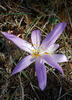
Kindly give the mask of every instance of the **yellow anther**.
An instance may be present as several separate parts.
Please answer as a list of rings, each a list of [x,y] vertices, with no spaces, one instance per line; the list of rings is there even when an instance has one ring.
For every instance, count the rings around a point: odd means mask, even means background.
[[[44,51],[45,54],[48,55],[50,53],[46,52],[45,53],[45,49],[41,47],[41,50]]]
[[[38,46],[38,44],[34,44],[34,46]]]
[[[47,55],[50,53],[46,52],[44,53]]]
[[[45,51],[44,48],[41,47],[42,51]]]
[[[32,54],[32,59],[34,56],[34,54]]]
[[[32,50],[32,58],[34,57],[38,58],[36,57],[40,56],[39,52],[36,48],[35,50]]]

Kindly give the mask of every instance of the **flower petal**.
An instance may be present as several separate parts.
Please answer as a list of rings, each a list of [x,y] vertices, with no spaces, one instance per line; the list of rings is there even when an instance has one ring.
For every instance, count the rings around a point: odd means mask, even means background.
[[[33,44],[35,48],[39,47],[41,38],[40,30],[34,30],[31,35],[31,39]]]
[[[23,70],[29,66],[30,64],[34,62],[34,60],[32,60],[32,56],[30,55],[28,56],[27,56],[20,61],[16,66],[13,71],[12,74],[13,75]]]
[[[52,53],[59,48],[59,44],[55,44],[51,45],[49,48],[48,47],[46,51],[50,53]]]
[[[36,72],[38,80],[39,86],[41,89],[42,90],[44,90],[46,86],[47,81],[46,68],[42,62],[38,61],[36,61],[35,64]]]
[[[47,36],[43,41],[41,45],[41,47],[45,48],[44,49],[50,46],[56,42],[56,41],[63,31],[66,25],[66,24],[67,23],[63,22],[61,23],[60,23],[57,25],[55,27]]]
[[[68,62],[68,61],[67,57],[63,54],[52,54],[52,56],[56,61],[57,62],[59,63],[64,62]]]
[[[20,48],[23,50],[27,51],[27,52],[31,53],[33,49],[32,45],[26,41],[12,34],[6,32],[2,32],[3,35],[8,39],[18,46]]]
[[[41,55],[47,53],[52,54],[50,53],[54,53],[54,51],[58,49],[59,45],[60,44],[54,44],[50,46],[50,47],[46,49],[40,48],[42,47],[39,48],[40,52]]]
[[[61,72],[63,77],[64,77],[64,73],[62,69],[58,63],[49,55],[44,55],[43,58],[45,59],[46,63],[53,67],[54,68],[55,68]]]

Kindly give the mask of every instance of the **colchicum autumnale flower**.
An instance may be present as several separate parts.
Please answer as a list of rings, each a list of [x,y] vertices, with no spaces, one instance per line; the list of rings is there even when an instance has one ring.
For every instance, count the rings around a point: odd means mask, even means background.
[[[18,46],[18,47],[27,52],[31,54],[29,55],[24,58],[17,64],[12,73],[12,75],[13,75],[23,70],[28,67],[28,66],[34,62],[35,62],[35,67],[36,73],[38,80],[39,86],[41,90],[44,90],[46,86],[47,82],[46,66],[43,64],[45,63],[53,67],[54,68],[55,68],[61,72],[63,77],[64,77],[64,73],[62,69],[58,63],[65,62],[67,62],[68,61],[66,56],[63,54],[55,54],[54,51],[58,49],[59,46],[60,45],[55,43],[56,41],[63,31],[66,25],[66,24],[67,23],[64,22],[60,23],[57,25],[55,27],[47,36],[42,42],[40,45],[41,37],[40,30],[36,30],[32,31],[31,36],[32,44],[31,44],[28,42],[14,35],[10,34],[6,32],[2,32],[3,35],[8,39]]]

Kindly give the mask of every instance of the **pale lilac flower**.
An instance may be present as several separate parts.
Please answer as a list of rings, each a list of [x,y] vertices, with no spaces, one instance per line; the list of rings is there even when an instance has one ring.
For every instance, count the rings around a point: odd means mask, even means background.
[[[63,71],[62,69],[58,63],[62,62],[66,62],[68,61],[66,56],[63,54],[55,54],[54,51],[58,49],[59,45],[60,44],[55,44],[56,41],[63,31],[66,25],[66,23],[64,23],[66,22],[60,23],[57,25],[55,27],[47,36],[42,42],[40,45],[41,37],[41,35],[39,30],[34,30],[31,35],[32,44],[31,44],[28,42],[14,35],[6,33],[7,32],[2,32],[3,35],[8,39],[18,46],[18,47],[27,52],[31,54],[29,55],[24,58],[17,64],[12,73],[12,75],[13,75],[23,70],[28,67],[28,66],[34,62],[35,62],[36,75],[37,75],[39,86],[42,89],[40,90],[44,90],[46,86],[47,82],[46,66],[43,64],[45,63],[53,67],[54,68],[58,69],[62,74],[63,77],[64,75]]]

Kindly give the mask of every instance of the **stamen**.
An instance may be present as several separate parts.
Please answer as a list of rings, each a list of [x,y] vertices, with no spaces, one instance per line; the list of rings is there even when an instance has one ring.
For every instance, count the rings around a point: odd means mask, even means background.
[[[34,46],[38,46],[38,44],[34,44]]]
[[[40,56],[39,52],[40,53],[37,49],[34,50],[32,50],[32,58],[34,57],[38,58],[36,57]]]
[[[47,55],[50,53],[46,52],[44,53]]]
[[[42,50],[45,51],[44,48],[41,47]]]
[[[44,48],[41,47],[41,49],[43,52],[41,53],[45,53],[47,56],[49,53],[50,52],[46,52]]]

